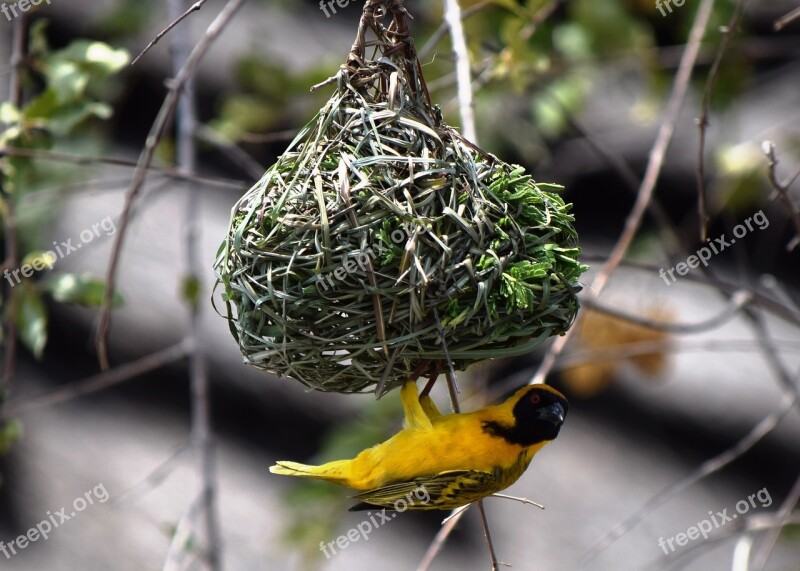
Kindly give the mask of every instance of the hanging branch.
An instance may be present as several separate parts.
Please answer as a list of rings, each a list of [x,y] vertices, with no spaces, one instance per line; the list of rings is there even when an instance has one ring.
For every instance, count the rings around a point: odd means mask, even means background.
[[[199,512],[200,521],[206,543],[205,558],[211,571],[219,571],[222,567],[222,541],[216,506],[217,487],[214,442],[211,425],[210,385],[207,371],[206,350],[201,321],[203,304],[197,303],[201,295],[199,289],[202,282],[201,244],[199,236],[199,201],[196,192],[197,186],[187,187],[185,211],[184,234],[187,262],[184,284],[195,284],[196,288],[186,287],[185,292],[195,290],[193,294],[187,294],[189,319],[187,336],[192,342],[193,349],[189,357],[189,370],[191,393],[192,444],[196,452],[200,477]],[[196,171],[197,150],[196,143],[197,117],[193,73],[188,73],[178,104],[176,120],[178,166],[183,173],[192,174]],[[172,43],[172,56],[173,70],[177,75],[186,64],[191,52],[188,30],[184,28],[181,33],[174,33]],[[201,1],[180,16],[184,0],[169,0],[170,15],[177,22],[202,6]],[[176,531],[170,551],[177,545],[182,548],[186,540]],[[191,505],[186,520],[188,529],[194,528]]]
[[[795,482],[776,515],[776,525],[770,529],[763,538],[754,558],[754,571],[763,571],[771,553],[778,540],[780,535],[784,528],[790,521],[792,514],[800,501],[800,476],[795,481]]]
[[[706,135],[709,124],[709,111],[712,93],[718,77],[722,60],[727,50],[730,40],[737,29],[748,0],[740,0],[728,24],[724,29],[722,38],[711,67],[704,91],[701,114],[697,121],[699,133],[699,139],[697,163],[698,211],[700,234],[700,241],[705,242],[707,238],[707,224],[709,219],[707,203],[705,176],[705,157]]]
[[[90,165],[97,164],[133,168],[137,168],[137,162],[116,157],[110,157],[82,155],[60,151],[49,151],[38,149],[4,148],[1,153],[7,156],[21,157],[68,163],[76,165]],[[173,179],[235,190],[245,190],[250,187],[250,183],[231,179],[212,177],[186,173],[174,168],[150,166],[148,172],[169,177]]]
[[[168,33],[193,12],[200,10],[207,0],[200,0],[177,17],[163,30],[135,57],[131,63],[131,65],[135,65],[138,61]]]
[[[624,228],[605,264],[588,288],[587,296],[596,298],[601,294],[611,276],[620,264],[629,248],[641,224],[653,195],[658,180],[688,91],[690,79],[699,54],[701,43],[708,25],[714,4],[714,0],[703,0],[697,11],[681,61],[665,113],[654,144],[650,153],[647,168],[634,205],[626,220]],[[530,384],[543,383],[576,329],[572,328],[555,340],[546,353],[538,370],[531,380]]]
[[[775,21],[773,26],[775,31],[780,31],[787,25],[800,17],[800,7],[793,10],[787,14]]]
[[[162,138],[178,104],[179,96],[188,80],[211,46],[246,0],[229,0],[207,29],[204,36],[191,52],[185,64],[169,86],[169,92],[165,99],[149,134],[144,148],[140,155],[133,179],[125,198],[125,203],[116,234],[109,265],[105,276],[106,288],[98,325],[96,343],[100,365],[103,370],[109,367],[108,337],[110,325],[112,304],[122,250],[135,203],[141,192],[158,144]]]
[[[452,48],[455,54],[459,105],[461,122],[464,138],[477,145],[478,144],[474,113],[469,55],[462,22],[462,15],[458,0],[445,0],[445,19],[450,31]]]
[[[30,411],[61,403],[77,397],[95,393],[117,385],[181,360],[191,353],[192,349],[191,340],[187,339],[167,348],[141,358],[79,381],[51,389],[41,394],[30,397],[19,398],[8,402],[0,412],[0,419],[8,418],[26,413]]]
[[[454,413],[459,414],[461,410],[458,394],[459,390],[456,376],[439,315],[434,306],[434,315],[441,340],[447,366],[446,378],[452,406]],[[497,571],[498,567],[498,561],[483,500],[482,499],[477,502],[480,514],[482,526],[488,549],[492,566],[492,571]],[[443,546],[447,539],[448,535],[443,535],[441,539],[441,545]],[[457,519],[455,513],[453,519]]]
[[[768,161],[768,174],[769,180],[775,192],[774,198],[781,202],[790,216],[794,225],[796,235],[786,246],[787,251],[792,252],[800,243],[800,208],[791,197],[788,191],[790,187],[800,176],[800,167],[784,181],[780,181],[776,171],[778,163],[775,153],[775,145],[771,142],[765,141],[762,147]]]

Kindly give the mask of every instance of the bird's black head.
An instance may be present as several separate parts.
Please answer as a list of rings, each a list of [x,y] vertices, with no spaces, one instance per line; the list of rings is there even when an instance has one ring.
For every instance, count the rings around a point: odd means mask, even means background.
[[[568,403],[566,399],[561,393],[546,385],[534,385],[520,391],[519,399],[513,409],[513,415],[515,419],[515,427],[519,437],[523,441],[523,445],[529,445],[540,442],[554,440],[557,436],[568,411]]]
[[[568,403],[565,397],[559,392],[546,385],[535,385],[519,389],[506,403],[513,404],[512,414],[514,419],[513,425],[509,426],[495,421],[487,421],[483,423],[484,430],[496,437],[500,437],[510,443],[527,447],[552,440],[556,438],[565,419],[568,409]]]

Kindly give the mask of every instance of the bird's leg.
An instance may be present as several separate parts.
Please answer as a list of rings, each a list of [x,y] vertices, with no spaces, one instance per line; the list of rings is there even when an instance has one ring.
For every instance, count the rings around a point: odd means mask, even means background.
[[[408,429],[427,430],[432,429],[431,420],[420,402],[416,382],[414,381],[407,381],[401,389],[401,400],[405,414],[404,427]]]
[[[431,421],[440,416],[442,416],[442,414],[435,403],[429,395],[419,397],[419,402],[422,408],[426,415]]]
[[[419,401],[423,409],[430,420],[433,420],[442,415],[435,403],[429,395],[434,384],[438,378],[439,374],[438,367],[430,373],[428,382],[427,383],[420,394]]]

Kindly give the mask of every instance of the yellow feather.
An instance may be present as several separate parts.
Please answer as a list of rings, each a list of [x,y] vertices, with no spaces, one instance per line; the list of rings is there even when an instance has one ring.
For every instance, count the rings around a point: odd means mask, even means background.
[[[567,409],[566,399],[559,393],[546,385],[524,386],[504,403],[468,413],[442,415],[429,397],[419,398],[415,382],[408,382],[400,389],[405,415],[404,429],[386,441],[363,451],[351,460],[340,460],[317,466],[310,466],[282,460],[269,470],[277,474],[320,479],[343,485],[364,492],[356,497],[369,504],[387,507],[419,486],[425,486],[431,499],[422,505],[418,502],[412,509],[448,509],[467,504],[506,488],[518,479],[527,467],[535,453],[556,436]],[[538,408],[547,408],[555,417],[538,425]]]

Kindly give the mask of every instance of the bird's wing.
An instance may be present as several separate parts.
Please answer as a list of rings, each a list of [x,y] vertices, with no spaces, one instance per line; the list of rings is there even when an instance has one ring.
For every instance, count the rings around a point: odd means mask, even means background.
[[[363,502],[350,508],[350,511],[359,511],[373,509],[377,506],[400,511],[413,510],[452,509],[473,502],[497,491],[502,488],[495,475],[490,472],[474,470],[445,471],[435,475],[416,478],[414,480],[394,483],[352,496]]]

